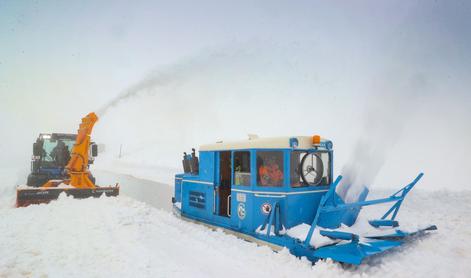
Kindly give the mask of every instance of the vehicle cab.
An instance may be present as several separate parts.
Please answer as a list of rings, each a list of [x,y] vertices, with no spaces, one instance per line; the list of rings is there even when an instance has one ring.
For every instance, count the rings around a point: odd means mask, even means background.
[[[333,181],[333,157],[332,142],[316,136],[302,136],[267,138],[251,136],[247,140],[232,142],[219,141],[214,144],[202,145],[199,149],[199,158],[193,148],[192,154],[184,154],[183,163],[184,173],[175,176],[175,196],[173,200],[175,208],[185,217],[248,234],[257,233],[273,209],[279,209],[279,215],[283,230],[304,223],[311,223],[315,215],[321,198],[328,190]]]
[[[53,133],[41,133],[33,144],[33,155],[31,161],[31,172],[28,177],[27,182],[27,186],[39,187],[46,183],[47,181],[56,179],[58,180],[66,178],[65,167],[69,161],[73,147],[76,142],[77,134]],[[97,145],[93,142],[91,143],[90,154],[88,164],[93,164],[94,160],[98,153]],[[95,180],[91,175],[91,179]]]

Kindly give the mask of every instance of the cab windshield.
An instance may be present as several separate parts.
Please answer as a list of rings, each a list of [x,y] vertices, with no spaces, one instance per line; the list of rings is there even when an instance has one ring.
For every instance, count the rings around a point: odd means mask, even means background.
[[[73,146],[76,140],[68,139],[54,139],[50,138],[43,140],[43,148],[41,158],[42,165],[46,167],[57,167],[57,166],[61,167],[65,166],[70,159],[70,154]]]

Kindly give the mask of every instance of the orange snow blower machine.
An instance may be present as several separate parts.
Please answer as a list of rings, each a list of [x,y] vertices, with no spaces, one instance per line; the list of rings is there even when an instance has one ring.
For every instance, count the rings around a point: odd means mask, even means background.
[[[107,196],[119,196],[119,187],[117,183],[115,186],[101,187],[95,185],[95,180],[88,168],[93,162],[98,153],[98,148],[96,144],[91,141],[90,136],[94,126],[98,119],[96,113],[91,113],[83,118],[77,134],[64,134],[60,133],[44,134],[40,134],[33,146],[33,154],[31,166],[31,172],[28,177],[27,185],[22,185],[17,187],[17,194],[16,207],[23,207],[33,204],[47,203],[58,198],[61,193],[78,198],[99,197],[104,194]]]

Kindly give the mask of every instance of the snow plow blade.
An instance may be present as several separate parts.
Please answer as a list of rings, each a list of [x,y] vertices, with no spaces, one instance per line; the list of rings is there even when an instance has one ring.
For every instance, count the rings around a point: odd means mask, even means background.
[[[351,233],[331,231],[320,231],[321,235],[329,237],[333,239],[347,240],[351,240],[350,242],[327,246],[319,248],[313,253],[316,257],[325,259],[330,258],[339,262],[358,265],[366,258],[383,252],[390,249],[397,247],[403,244],[402,239],[413,236],[422,234],[426,231],[438,230],[435,225],[431,225],[425,228],[412,232],[406,232],[398,229],[382,235],[371,235],[363,237],[363,241],[359,242],[360,236]]]
[[[358,265],[366,258],[399,246],[406,242],[406,238],[423,235],[428,231],[438,230],[435,225],[430,225],[416,229],[401,229],[396,217],[403,201],[408,193],[420,179],[423,175],[421,172],[412,182],[390,196],[385,198],[368,200],[366,198],[368,192],[364,191],[360,196],[358,201],[351,203],[344,202],[336,193],[336,187],[339,183],[342,177],[340,175],[329,190],[322,198],[318,209],[303,244],[306,247],[310,246],[314,230],[317,228],[321,236],[327,237],[334,241],[331,245],[320,247],[314,250],[313,257],[325,259],[329,258],[339,262]],[[392,206],[388,209],[384,215],[379,218],[366,221],[368,226],[361,226],[359,229],[353,228],[357,221],[358,215],[362,207],[388,203],[392,203]]]
[[[316,257],[325,259],[330,258],[333,260],[344,263],[359,265],[367,257],[375,255],[383,252],[387,250],[401,245],[403,243],[400,241],[374,240],[373,241],[363,242],[357,242],[353,241],[349,243],[344,244],[340,244],[322,247],[316,250],[314,254]]]
[[[96,198],[101,196],[104,194],[109,197],[112,196],[119,196],[119,186],[112,187],[100,187],[87,189],[75,188],[33,188],[17,189],[17,198],[16,207],[25,207],[31,204],[36,204],[49,203],[50,201],[58,199],[59,195],[64,192],[68,196],[73,196],[73,198],[82,199],[92,197]]]
[[[373,234],[365,236],[366,238],[373,239],[379,239],[394,240],[398,240],[413,236],[420,235],[426,232],[427,231],[433,231],[438,229],[436,225],[430,225],[428,227],[416,230],[417,231],[411,232],[405,231],[398,229],[395,230],[390,233],[383,234],[379,235],[375,235]]]

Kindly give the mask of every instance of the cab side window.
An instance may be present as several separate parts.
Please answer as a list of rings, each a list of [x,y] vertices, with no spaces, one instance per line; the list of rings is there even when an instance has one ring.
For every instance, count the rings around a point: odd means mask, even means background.
[[[328,185],[331,183],[330,170],[330,156],[328,152],[320,152],[310,153],[303,151],[292,151],[290,158],[290,167],[291,171],[290,175],[291,179],[290,183],[292,187],[299,187],[323,185]],[[304,179],[302,176],[304,173]]]
[[[250,152],[248,151],[235,151],[234,154],[234,184],[237,185],[250,186],[251,175],[250,158]]]
[[[284,170],[283,152],[279,151],[257,151],[257,186],[274,186],[279,187],[283,186],[284,181],[284,177],[283,168]]]

